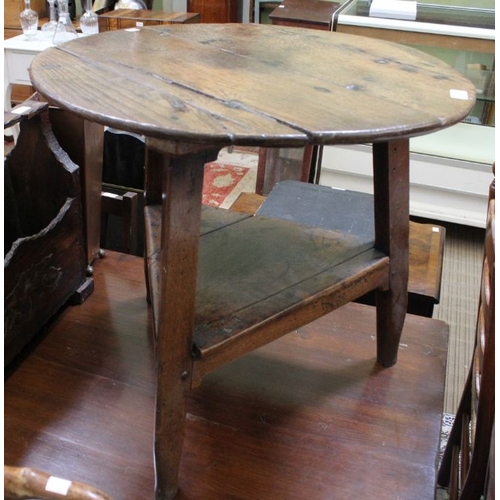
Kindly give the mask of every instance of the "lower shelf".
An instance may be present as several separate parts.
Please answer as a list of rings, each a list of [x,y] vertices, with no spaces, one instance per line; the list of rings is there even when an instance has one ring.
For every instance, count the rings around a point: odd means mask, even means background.
[[[198,363],[194,381],[223,363],[249,351],[249,345],[255,348],[281,336],[384,284],[388,273],[389,258],[374,248],[373,239],[326,229],[310,227],[293,222],[205,207],[203,212],[202,233],[200,240],[193,354],[205,363]],[[148,267],[154,315],[158,319],[160,282],[160,242],[161,206],[147,206],[145,210],[146,240]]]

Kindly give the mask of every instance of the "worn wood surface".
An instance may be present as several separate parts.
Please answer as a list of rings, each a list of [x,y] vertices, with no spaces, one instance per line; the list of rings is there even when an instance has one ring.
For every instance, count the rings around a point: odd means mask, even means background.
[[[372,289],[385,284],[388,261],[384,254],[373,250],[373,231],[369,234],[328,230],[304,226],[294,222],[279,221],[260,216],[250,217],[219,209],[205,207],[202,221],[193,339],[193,353],[198,359],[193,368],[193,384],[197,385],[204,374],[258,346],[262,345]],[[160,257],[160,208],[147,207],[146,212],[147,243],[154,316],[163,309],[159,299],[161,261]]]
[[[490,470],[495,464],[490,462],[490,447],[494,447],[495,395],[495,238],[495,180],[490,188],[485,237],[485,249],[483,259],[482,274],[478,312],[475,335],[475,343],[468,375],[440,468],[438,476],[439,484],[448,487],[451,500],[482,498],[487,493]],[[484,497],[488,500],[494,499],[494,495]]]
[[[409,228],[409,266],[408,289],[408,312],[425,316],[432,317],[433,305],[439,303],[440,298],[442,270],[443,262],[445,237],[446,231],[444,227],[434,224],[426,224],[418,222],[410,221]],[[255,214],[266,200],[265,196],[252,193],[241,193],[229,210],[249,214]],[[375,305],[375,298],[372,293],[360,299],[364,303]],[[315,216],[318,221],[324,220],[322,211]],[[303,212],[298,199],[289,201],[301,207],[298,211]],[[357,218],[366,216],[368,212],[364,212]],[[369,213],[372,213],[373,208],[369,206]],[[280,202],[280,211],[284,208]],[[345,209],[352,210],[347,205]],[[351,201],[355,202],[355,198]]]
[[[308,182],[310,178],[313,159],[316,155],[315,148],[307,146],[303,148],[259,148],[259,153],[256,186],[256,193],[260,195],[268,194],[276,183],[283,180],[290,179],[300,180],[304,182]]]
[[[117,9],[99,15],[99,32],[139,27],[181,23],[196,23],[200,22],[200,16],[198,13],[176,12],[171,12],[148,10],[126,9]]]
[[[4,163],[5,182],[4,191],[4,345],[5,349],[4,360],[6,366],[22,348],[59,309],[85,281],[85,257],[82,227],[82,210],[80,198],[79,169],[62,149],[52,132],[47,111],[37,114],[45,108],[35,101],[32,108],[36,111],[26,113],[20,124],[20,134],[15,147],[8,155]],[[36,115],[28,118],[32,112]]]
[[[332,2],[320,0],[285,0],[275,9],[269,14],[272,24],[276,25],[300,27],[330,31],[333,20],[333,15],[340,5],[338,2]]]
[[[82,201],[84,215],[83,222],[87,260],[90,266],[98,256],[100,249],[100,228],[101,206],[102,178],[104,134],[104,129],[102,125],[82,119],[76,115],[57,108],[51,108],[50,113],[54,131],[59,142],[70,157],[81,169]]]
[[[234,23],[238,22],[238,2],[235,0],[188,0],[187,7],[190,12],[200,13],[200,18],[202,23]]]
[[[405,314],[408,246],[408,137],[431,132],[456,123],[468,114],[475,100],[475,87],[455,70],[436,59],[411,48],[334,33],[306,29],[248,24],[202,24],[143,28],[138,31],[112,31],[68,43],[41,53],[32,63],[29,74],[36,88],[50,101],[83,119],[146,135],[146,204],[162,201],[161,244],[146,250],[156,255],[148,275],[150,290],[158,283],[159,297],[155,315],[158,344],[158,394],[156,410],[156,462],[158,500],[173,499],[177,485],[178,460],[181,455],[185,388],[196,383],[214,367],[310,321],[378,285],[377,344],[379,362],[388,367],[395,362]],[[339,267],[340,279],[323,283],[332,301],[310,301],[306,290],[299,315],[292,309],[275,314],[272,307],[263,327],[261,316],[253,315],[254,330],[246,328],[247,336],[238,342],[215,342],[230,347],[193,362],[192,353],[200,223],[201,184],[204,164],[223,146],[234,144],[271,147],[300,147],[311,144],[374,142],[374,168],[376,225],[374,266],[365,261]],[[216,244],[215,256],[229,255],[229,248]],[[257,341],[251,333],[260,332]]]
[[[67,500],[112,500],[106,494],[89,485],[62,478],[52,476],[46,472],[26,467],[18,467],[4,466],[4,495],[5,500],[27,500],[35,498],[39,500],[60,500],[62,495]]]
[[[389,288],[376,290],[377,318],[377,349],[379,362],[385,366],[392,366],[397,360],[399,340],[407,309],[408,295],[409,249],[409,167],[409,139],[402,139],[384,143],[373,143],[374,199],[375,238],[375,247],[390,256],[389,273]]]
[[[18,123],[22,120],[30,117],[35,115],[39,113],[46,108],[48,108],[48,103],[37,100],[37,94],[31,96],[31,98],[26,100],[20,105],[15,106],[11,111],[4,111],[4,129],[12,126]],[[19,113],[20,109],[23,112]]]
[[[190,386],[193,359],[191,353],[194,322],[199,238],[204,164],[216,159],[218,153],[211,151],[188,156],[172,157],[164,167],[162,190],[164,200],[161,213],[162,229],[160,236],[160,254],[165,265],[161,265],[154,274],[149,269],[149,280],[159,280],[160,309],[155,312],[158,318],[157,327],[157,374],[156,421],[154,448],[157,467],[156,471],[157,477],[156,492],[157,498],[174,498],[178,486],[172,479],[178,475],[183,444],[186,415],[185,398]]]
[[[398,495],[402,498],[429,500],[434,498],[435,459],[438,449],[446,361],[448,329],[444,322],[408,315],[403,334],[399,363],[386,371],[376,365],[374,308],[350,304],[208,375],[199,388],[188,395],[185,446],[181,463],[179,499],[228,500],[284,500],[362,498],[377,500]],[[66,308],[50,328],[31,356],[5,381],[4,392],[4,459],[6,464],[33,467],[99,488],[115,500],[148,499],[154,498],[153,442],[156,376],[152,329],[145,294],[142,258],[110,252],[95,264],[96,291],[82,306]]]
[[[458,122],[467,115],[475,99],[475,87],[458,72],[441,61],[416,50],[382,41],[335,33],[295,28],[246,24],[201,25],[144,27],[138,32],[113,31],[75,41],[43,52],[33,62],[29,73],[36,88],[50,100],[89,119],[149,136],[216,145],[240,144],[297,147],[310,143],[324,144],[370,142],[430,132]],[[94,83],[114,81],[112,92],[102,93],[102,86]],[[464,92],[465,100],[450,97],[451,88]],[[286,77],[286,93],[282,89]]]
[[[246,192],[242,192],[234,202],[228,210],[254,215],[266,199],[266,196],[255,193]]]
[[[439,303],[440,299],[445,237],[446,231],[444,227],[433,224],[424,224],[410,221],[409,230],[409,247],[408,300],[407,313],[432,317],[435,304]],[[359,301],[366,304],[375,304],[375,293],[371,293],[362,297]]]
[[[159,291],[160,284],[159,277],[159,267],[161,264],[161,258],[160,245],[162,222],[161,211],[161,206],[157,205],[147,205],[145,208],[145,217],[146,259],[147,267],[151,269],[151,273],[146,273],[152,277],[149,281],[148,286],[152,303],[153,304],[152,311],[156,330],[158,330],[158,312],[161,307],[161,297]],[[213,231],[218,230],[241,221],[248,217],[236,213],[223,210],[219,210],[212,207],[203,206],[200,227],[200,235],[202,236]]]

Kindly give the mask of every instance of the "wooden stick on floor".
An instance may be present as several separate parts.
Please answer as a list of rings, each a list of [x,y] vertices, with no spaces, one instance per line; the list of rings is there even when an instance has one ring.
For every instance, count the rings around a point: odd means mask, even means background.
[[[89,485],[82,483],[55,477],[45,472],[26,467],[18,467],[4,466],[4,494],[6,500],[25,500],[36,498],[42,500],[58,500],[62,498],[66,500],[111,500],[111,497],[99,490]]]

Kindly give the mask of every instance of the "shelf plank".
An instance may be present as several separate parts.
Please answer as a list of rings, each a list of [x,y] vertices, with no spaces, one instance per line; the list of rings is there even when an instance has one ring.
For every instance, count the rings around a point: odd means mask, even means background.
[[[278,220],[206,207],[203,212],[202,233],[200,241],[196,311],[193,338],[193,354],[206,363],[196,368],[193,383],[199,382],[204,374],[247,351],[249,343],[254,346],[263,345],[295,328],[313,320],[366,292],[384,284],[387,277],[388,257],[374,249],[373,238],[302,225],[291,221]],[[159,316],[160,217],[161,208],[153,205],[145,209],[147,250],[151,295],[155,319]]]

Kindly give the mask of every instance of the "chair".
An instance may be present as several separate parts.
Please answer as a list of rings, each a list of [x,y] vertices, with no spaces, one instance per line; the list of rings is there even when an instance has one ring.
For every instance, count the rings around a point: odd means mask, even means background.
[[[302,148],[259,148],[259,154],[256,185],[256,193],[259,195],[268,195],[276,183],[288,179],[299,180],[303,182],[315,182],[317,169],[321,163],[319,159],[321,151],[320,147],[307,146]]]
[[[256,193],[260,195],[267,195],[277,182],[288,179],[299,180],[306,182],[319,183],[319,178],[321,167],[323,146],[307,146],[302,148],[260,148],[256,188]],[[293,0],[280,2],[255,2],[255,15],[259,17],[259,23],[261,9],[273,9],[269,16],[272,24],[276,25],[300,27],[319,30],[332,30],[332,16],[339,7],[339,3],[326,1],[309,0],[305,2]]]
[[[487,490],[491,487],[492,473],[489,479],[490,455],[493,451],[492,446],[492,436],[494,421],[495,387],[495,337],[494,333],[495,323],[495,239],[494,235],[495,217],[495,190],[494,181],[491,185],[485,241],[485,247],[481,288],[478,313],[474,351],[470,369],[438,474],[438,484],[448,488],[450,499],[470,500],[484,498],[494,498]]]
[[[27,467],[18,467],[4,466],[4,494],[6,500],[36,499],[43,500],[58,500],[62,498],[69,500],[111,500],[111,498],[100,490],[86,484],[59,478],[50,475],[45,472]]]

